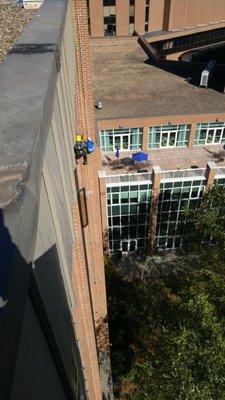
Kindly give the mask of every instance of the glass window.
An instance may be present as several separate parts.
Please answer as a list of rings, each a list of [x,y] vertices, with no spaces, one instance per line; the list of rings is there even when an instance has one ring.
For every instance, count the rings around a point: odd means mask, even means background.
[[[120,194],[121,198],[121,203],[129,203],[129,192],[121,192],[121,196]]]
[[[151,191],[148,189],[152,186],[145,183],[143,186],[140,182],[140,185],[120,186],[110,188],[108,197],[109,203],[108,207],[109,225],[111,229],[110,238],[110,251],[112,252],[120,250],[123,252],[135,251],[138,249],[148,247],[148,245],[150,210],[151,198]]]
[[[183,147],[187,146],[189,135],[190,130],[190,126],[188,125],[170,125],[166,126],[157,126],[151,127],[149,128],[148,141],[148,148],[153,148],[174,147]]]
[[[135,192],[130,192],[130,202],[133,203],[137,203],[138,201],[138,192],[136,191],[137,192],[133,191]]]
[[[117,192],[116,194],[112,194],[112,200],[113,204],[118,204],[119,202],[119,195]]]
[[[126,227],[122,227],[121,230],[121,238],[124,239],[128,239],[128,232],[129,234],[128,226],[124,226]]]
[[[117,146],[120,150],[125,151],[136,150],[141,149],[142,145],[142,138],[143,128],[119,128],[121,129],[101,130],[100,133],[100,139],[101,149],[103,152],[107,152],[116,151]]]
[[[127,241],[123,241],[122,244],[122,252],[127,252],[128,250],[128,242]]]
[[[201,123],[197,124],[195,139],[195,145],[197,146],[211,144],[225,143],[224,136],[224,129],[225,123],[223,122],[216,122],[212,123]]]
[[[182,36],[173,40],[158,41],[154,46],[159,50],[161,55],[165,55],[179,51],[183,51],[189,49],[189,48],[200,47],[215,43],[218,43],[225,40],[225,28],[220,28],[218,29],[212,30],[204,32],[196,33],[189,35]]]
[[[112,220],[114,226],[120,225],[120,217],[113,217]]]
[[[107,36],[115,36],[116,34],[116,9],[115,4],[116,6],[116,1],[114,0],[103,0],[104,20],[104,35]]]
[[[113,216],[121,214],[120,213],[120,207],[118,206],[113,206],[112,209],[112,214]]]
[[[184,230],[187,209],[194,209],[198,208],[204,191],[204,179],[197,180],[170,182],[161,183],[160,193],[158,206],[157,225],[156,242],[159,249],[164,249],[181,247],[183,238],[187,233],[186,229]]]
[[[121,208],[121,214],[128,214],[129,212],[129,206],[127,205],[122,205]]]

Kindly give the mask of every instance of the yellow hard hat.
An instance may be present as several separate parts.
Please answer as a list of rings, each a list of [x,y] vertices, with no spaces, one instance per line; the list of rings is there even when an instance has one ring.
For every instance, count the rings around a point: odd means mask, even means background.
[[[76,141],[78,142],[82,141],[81,135],[76,135]]]

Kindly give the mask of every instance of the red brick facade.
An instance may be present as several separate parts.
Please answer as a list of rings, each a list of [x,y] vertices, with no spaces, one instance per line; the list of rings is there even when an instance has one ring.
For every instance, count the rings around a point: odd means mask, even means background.
[[[103,242],[102,238],[100,202],[98,186],[98,170],[100,166],[100,158],[99,149],[97,148],[94,153],[88,156],[88,165],[83,166],[82,163],[77,166],[75,173],[77,191],[85,188],[88,223],[85,227],[81,225],[81,213],[84,212],[75,205],[73,211],[76,239],[73,257],[74,261],[73,278],[75,293],[77,290],[77,306],[73,316],[76,323],[76,329],[80,343],[81,356],[85,370],[90,399],[97,400],[102,399],[99,367],[97,357],[94,324],[96,329],[107,315],[105,283],[103,249]],[[89,135],[96,142],[92,87],[91,63],[88,30],[86,0],[76,0],[74,3],[74,8],[76,67],[75,107],[76,123],[76,133],[82,134],[86,139]]]
[[[153,32],[157,30],[172,30],[196,27],[198,26],[225,20],[225,1],[223,0],[150,0],[149,14],[148,23],[145,19],[146,6],[147,4],[146,0],[135,0],[135,24],[134,28],[137,33],[142,34],[145,32],[146,24],[149,23],[148,27],[148,31]],[[94,37],[100,37],[104,36],[103,9],[103,0],[89,0],[90,6],[90,14],[91,36]],[[124,36],[128,35],[129,29],[129,0],[116,0],[116,36]]]

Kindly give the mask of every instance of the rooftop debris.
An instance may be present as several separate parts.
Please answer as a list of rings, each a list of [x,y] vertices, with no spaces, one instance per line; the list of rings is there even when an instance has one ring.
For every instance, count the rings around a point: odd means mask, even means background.
[[[26,10],[19,5],[13,3],[10,4],[0,4],[0,64],[4,60],[6,56],[15,43],[19,38],[21,34],[31,19],[34,12],[30,10]]]

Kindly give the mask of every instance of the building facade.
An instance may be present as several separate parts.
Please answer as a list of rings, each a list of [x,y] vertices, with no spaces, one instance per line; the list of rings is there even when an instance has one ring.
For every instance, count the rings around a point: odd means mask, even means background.
[[[207,65],[206,61],[201,61],[202,48],[206,46],[219,50],[224,47],[224,23],[174,32],[148,33],[138,39],[141,47],[137,44],[136,38],[120,38],[104,41],[92,38],[92,49],[94,64],[94,89],[95,99],[102,102],[102,110],[95,109],[99,133],[99,143],[102,154],[102,169],[99,174],[99,182],[102,210],[102,231],[108,233],[109,253],[120,252],[124,253],[175,249],[182,246],[190,234],[190,226],[186,220],[186,210],[199,208],[203,196],[210,186],[216,183],[220,185],[225,185],[225,153],[223,149],[225,142],[225,118],[223,103],[225,82],[223,77],[225,70],[224,64],[218,64],[207,89],[199,87],[202,72]],[[136,166],[132,164],[132,155],[141,151],[148,155],[148,161]],[[199,58],[196,62],[183,60],[192,50],[197,48]],[[118,161],[114,155],[119,151]],[[146,51],[148,59],[141,48]]]
[[[225,20],[225,5],[223,0],[215,0],[213,3],[209,0],[155,0],[87,0],[88,11],[89,15],[89,31],[92,37],[115,36],[126,36],[136,34],[142,34],[145,32],[152,32],[160,30],[170,31],[191,28],[212,23],[217,23]]]
[[[0,399],[5,400],[46,399],[99,400],[112,398],[110,371],[102,232],[98,228],[101,217],[99,193],[94,191],[97,182],[100,158],[97,150],[88,166],[76,165],[73,146],[76,132],[92,136],[95,142],[95,126],[93,106],[86,0],[73,1],[57,0],[53,2],[46,0],[0,67],[1,106],[0,149],[0,353]]]
[[[204,193],[214,184],[225,186],[225,174],[224,155],[221,156],[221,163],[218,167],[215,162],[208,161],[201,169],[197,164],[190,164],[194,161],[202,164],[201,154],[195,154],[196,149],[202,147],[211,154],[219,154],[223,147],[216,144],[225,144],[225,136],[224,122],[219,123],[206,123],[196,124],[196,131],[192,141],[189,133],[184,133],[184,125],[180,125],[181,142],[179,141],[178,128],[174,126],[164,126],[148,129],[148,140],[143,140],[149,144],[144,150],[153,158],[151,167],[146,169],[145,163],[141,166],[145,170],[120,173],[118,170],[114,172],[107,169],[99,174],[100,187],[107,190],[101,192],[102,199],[101,203],[103,208],[102,217],[104,223],[103,230],[108,231],[109,249],[110,253],[122,252],[123,253],[141,251],[169,250],[181,247],[191,234],[190,226],[186,220],[186,213],[188,209],[196,209],[200,206]],[[180,166],[176,169],[170,169],[170,165],[174,165],[174,157],[176,153],[175,147],[181,149],[181,159],[177,159]],[[163,158],[163,150],[168,161],[162,164],[165,169],[161,170],[160,165],[154,165],[154,154],[160,163],[160,158]],[[130,156],[129,149],[124,149],[121,144],[122,157]],[[167,149],[172,149],[170,161],[166,155]],[[185,147],[187,151],[191,151],[191,155],[185,159]],[[143,145],[138,145],[135,150],[143,150]],[[157,155],[157,148],[162,150],[158,159]],[[125,129],[121,133],[123,138]],[[126,129],[128,134],[131,129]],[[106,148],[102,147],[104,152]]]

